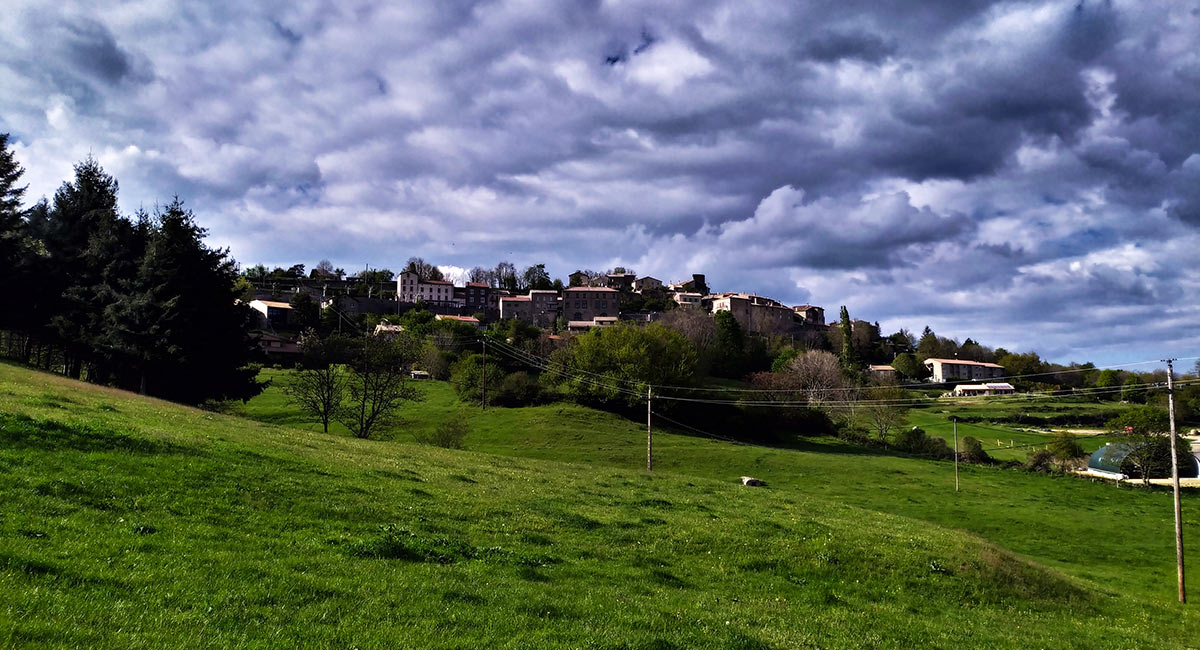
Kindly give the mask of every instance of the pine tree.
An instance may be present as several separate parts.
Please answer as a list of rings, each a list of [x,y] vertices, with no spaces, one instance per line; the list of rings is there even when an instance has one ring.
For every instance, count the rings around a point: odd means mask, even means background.
[[[95,360],[98,340],[102,337],[103,308],[112,300],[112,293],[104,289],[106,280],[111,281],[118,267],[130,268],[122,246],[132,238],[132,226],[117,215],[117,183],[91,156],[75,166],[75,182],[64,183],[56,193],[45,226],[44,241],[50,273],[45,279],[43,293],[52,304],[49,328],[65,352],[65,373],[78,379],[84,362]]]
[[[127,356],[137,367],[137,383],[142,392],[183,402],[195,403],[214,398],[249,398],[261,389],[247,365],[258,353],[249,333],[253,318],[251,309],[237,302],[239,293],[237,267],[226,251],[210,249],[202,243],[207,231],[197,225],[192,214],[178,198],[156,213],[148,241],[133,280],[126,284],[114,304],[106,311],[110,344]]]
[[[22,261],[25,251],[26,232],[21,205],[21,200],[26,188],[18,185],[24,171],[8,147],[9,134],[0,133],[0,265],[12,279],[15,271],[16,287],[23,288],[28,285],[20,276],[19,270],[23,267]],[[17,309],[6,309],[0,317],[0,328],[11,329],[17,324]],[[17,300],[13,304],[29,304],[24,300]]]
[[[840,323],[839,327],[841,336],[841,350],[839,359],[842,366],[846,371],[853,371],[857,368],[852,337],[853,330],[847,307],[843,305],[840,310]]]

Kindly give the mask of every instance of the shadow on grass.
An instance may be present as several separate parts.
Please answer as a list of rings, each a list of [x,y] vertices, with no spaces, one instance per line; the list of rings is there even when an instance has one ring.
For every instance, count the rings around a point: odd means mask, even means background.
[[[36,419],[17,414],[0,414],[0,448],[35,449],[45,451],[65,451],[96,452],[119,451],[136,454],[155,455],[179,454],[188,455],[200,453],[196,449],[175,443],[132,437],[108,428],[91,424],[69,423],[46,419]]]

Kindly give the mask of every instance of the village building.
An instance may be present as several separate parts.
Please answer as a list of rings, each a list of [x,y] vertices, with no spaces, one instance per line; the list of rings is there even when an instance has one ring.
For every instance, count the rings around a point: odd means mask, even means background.
[[[993,363],[989,363],[955,359],[947,359],[931,358],[925,360],[924,364],[931,374],[932,382],[937,383],[944,383],[955,380],[997,379],[1004,377],[1005,372],[1003,366]]]
[[[620,292],[632,292],[634,283],[637,279],[636,274],[621,272],[619,273],[610,273],[601,278],[603,286],[614,289]]]
[[[445,307],[465,307],[465,298],[455,298],[455,288],[452,282],[443,280],[424,280],[416,273],[412,271],[404,271],[397,278],[397,299],[401,302],[413,303],[422,302],[430,306]]]
[[[563,291],[562,306],[562,312],[568,321],[590,321],[598,317],[619,317],[619,292],[612,288],[598,287],[571,287]]]
[[[703,297],[701,294],[692,292],[677,292],[671,295],[676,303],[683,307],[693,307],[698,308],[701,306]]]
[[[473,312],[486,312],[494,309],[498,309],[498,297],[495,290],[486,283],[478,282],[467,282],[463,290],[463,303],[467,310]]]
[[[665,288],[663,282],[651,276],[646,276],[636,279],[632,284],[634,291],[642,293],[662,291]]]
[[[726,292],[713,296],[711,312],[730,311],[744,331],[762,334],[780,334],[788,332],[794,323],[793,310],[768,297],[734,292]]]
[[[297,341],[289,339],[265,332],[258,332],[251,335],[265,354],[270,358],[277,360],[292,360],[299,356],[300,350]]]
[[[583,332],[595,328],[609,327],[616,324],[620,319],[615,316],[597,316],[590,320],[574,320],[568,321],[567,328],[569,332]]]
[[[560,314],[560,300],[558,290],[531,290],[529,294],[530,302],[530,324],[540,328],[549,329],[553,327]]]
[[[249,306],[261,315],[262,325],[274,328],[285,328],[291,323],[292,317],[292,308],[290,304],[286,302],[256,299],[249,302]]]
[[[896,370],[890,365],[868,365],[867,368],[868,374],[875,379],[884,380],[893,380],[897,375]]]
[[[499,311],[501,319],[516,319],[526,323],[532,323],[532,302],[529,296],[501,296],[499,299]]]
[[[822,307],[806,304],[804,305],[798,305],[793,307],[793,311],[799,321],[807,325],[826,326],[824,311]]]

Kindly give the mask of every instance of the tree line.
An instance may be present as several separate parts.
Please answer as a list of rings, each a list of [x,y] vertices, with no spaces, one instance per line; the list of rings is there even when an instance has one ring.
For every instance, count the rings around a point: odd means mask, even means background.
[[[228,252],[205,245],[206,232],[178,197],[150,212],[139,210],[129,217],[118,212],[118,182],[91,157],[75,165],[73,178],[63,183],[50,199],[43,198],[27,209],[21,206],[27,187],[20,184],[24,170],[9,148],[9,134],[0,134],[0,262],[10,273],[10,309],[0,310],[2,351],[9,358],[91,382],[111,385],[182,402],[197,403],[210,399],[247,398],[262,390],[252,366],[259,349],[250,335],[256,314],[237,300],[247,288],[240,282],[237,265]]]

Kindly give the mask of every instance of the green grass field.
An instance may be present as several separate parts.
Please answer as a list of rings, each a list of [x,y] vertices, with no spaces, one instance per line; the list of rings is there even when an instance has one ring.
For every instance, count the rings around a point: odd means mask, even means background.
[[[951,464],[872,453],[825,441],[797,449],[770,449],[667,434],[656,436],[657,472],[644,472],[644,429],[616,416],[569,405],[481,411],[459,405],[446,385],[430,381],[425,402],[410,405],[388,441],[365,441],[316,431],[289,415],[276,386],[243,407],[244,414],[291,424],[271,424],[182,407],[0,364],[0,605],[0,643],[8,647],[577,647],[581,648],[1018,647],[1188,647],[1200,616],[1175,602],[1170,495],[990,468],[966,468],[956,495]],[[471,426],[466,452],[412,445],[411,434],[461,409]],[[743,473],[767,479],[768,489],[744,488],[735,481]],[[1188,536],[1199,531],[1191,494],[1185,501]]]
[[[1049,431],[1037,431],[1027,426],[1017,426],[1001,423],[984,423],[958,422],[957,429],[959,438],[972,436],[980,440],[989,455],[998,460],[1025,460],[1032,449],[1046,445],[1055,435]],[[970,415],[988,417],[993,415],[1002,417],[1005,413],[1015,411],[1019,408],[1022,412],[1059,412],[1054,405],[1036,403],[1032,405],[1018,404],[998,406],[985,404],[944,408],[936,406],[910,410],[907,424],[920,427],[932,436],[942,437],[953,447],[954,425],[952,418]],[[1077,440],[1086,452],[1095,451],[1111,440],[1112,436],[1101,434],[1078,434]],[[1097,407],[1088,404],[1070,405],[1081,410],[1091,410]],[[1067,427],[1053,427],[1054,431]],[[1112,409],[1111,405],[1098,407]]]

